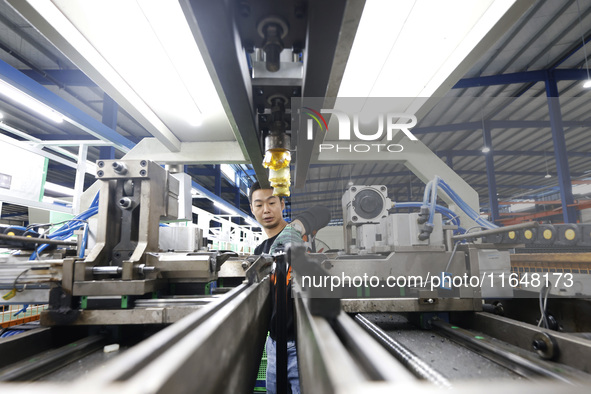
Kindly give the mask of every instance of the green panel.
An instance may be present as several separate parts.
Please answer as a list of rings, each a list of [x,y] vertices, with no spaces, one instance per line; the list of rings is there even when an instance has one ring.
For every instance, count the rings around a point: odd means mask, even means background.
[[[62,212],[50,211],[49,214],[49,222],[52,223],[60,223],[69,220],[74,219],[75,215],[67,213]],[[57,225],[52,228],[51,232],[53,232],[59,229],[62,225]]]
[[[41,202],[43,198],[44,194],[44,188],[46,180],[46,178],[48,170],[48,165],[49,159],[47,158],[45,158],[42,176],[42,181],[40,189],[40,193],[39,200]]]

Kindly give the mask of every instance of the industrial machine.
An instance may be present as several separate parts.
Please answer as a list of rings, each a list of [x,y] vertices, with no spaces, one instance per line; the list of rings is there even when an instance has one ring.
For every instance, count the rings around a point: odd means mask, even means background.
[[[549,291],[513,285],[511,244],[463,241],[537,228],[532,224],[462,233],[456,215],[429,203],[413,206],[419,213],[396,213],[391,211],[411,206],[391,202],[385,185],[351,185],[342,197],[345,249],[337,252],[306,253],[303,247],[295,246],[274,256],[235,256],[215,251],[163,252],[158,249],[160,219],[175,216],[178,184],[167,170],[150,161],[105,160],[100,162],[96,244],[81,258],[84,233],[78,246],[42,251],[38,246],[24,254],[40,253],[31,261],[15,255],[2,259],[2,288],[15,287],[19,302],[49,302],[41,318],[42,327],[1,341],[0,380],[10,382],[35,379],[50,380],[35,384],[40,390],[63,390],[63,385],[56,386],[50,381],[77,378],[66,388],[73,390],[145,392],[249,392],[254,386],[270,315],[270,273],[274,263],[279,267],[287,261],[293,265],[298,352],[302,389],[308,392],[348,392],[389,390],[404,387],[427,391],[443,386],[470,391],[479,380],[461,382],[483,373],[509,387],[552,391],[566,382],[582,392],[589,379],[591,343],[583,336],[572,334],[575,323],[588,328],[582,319],[556,314],[553,306],[565,300],[575,312],[585,306],[552,296],[546,308]],[[240,268],[244,282],[226,292],[213,290],[222,269],[228,262]],[[516,321],[516,302],[538,301],[538,293],[543,295],[539,328],[529,322],[538,307],[530,308],[527,318]],[[57,368],[79,358],[88,374],[82,378],[74,367]],[[124,346],[114,356],[101,350],[112,341]],[[20,389],[18,385],[2,383],[3,392]],[[542,377],[550,379],[542,385],[525,381]],[[450,354],[464,354],[451,364]],[[426,362],[425,345],[432,362]],[[550,286],[559,288],[557,279]]]
[[[241,1],[181,0],[183,12],[223,104],[227,122],[214,123],[210,135],[229,127],[236,141],[202,141],[188,131],[177,141],[169,136],[161,118],[134,111],[127,97],[116,97],[127,112],[159,138],[145,138],[122,159],[97,161],[97,187],[88,190],[80,204],[88,209],[48,237],[31,228],[5,228],[0,240],[20,252],[0,257],[0,288],[4,304],[44,304],[40,324],[21,329],[24,333],[0,339],[0,389],[4,394],[38,390],[48,393],[253,393],[271,313],[271,269],[283,274],[288,263],[293,267],[293,294],[287,295],[279,277],[278,299],[294,300],[301,387],[303,393],[426,393],[452,387],[456,392],[557,393],[567,385],[571,393],[586,393],[591,379],[590,258],[586,248],[591,246],[589,225],[548,226],[529,223],[501,228],[479,217],[477,192],[419,140],[411,142],[401,133],[376,141],[377,151],[370,151],[369,137],[340,140],[336,132],[326,133],[330,122],[303,118],[302,108],[327,114],[360,103],[335,99],[363,10],[364,1]],[[295,186],[303,189],[313,164],[385,161],[403,164],[427,185],[422,203],[396,202],[386,184],[349,184],[341,197],[343,249],[309,254],[296,245],[274,255],[253,256],[206,248],[199,228],[166,227],[161,221],[174,220],[190,198],[182,176],[173,175],[161,165],[221,162],[251,163],[259,181],[268,182],[279,196],[289,196],[292,164]],[[95,65],[59,35],[30,2],[9,1],[50,43],[80,63],[80,70],[96,77]],[[494,32],[501,37],[528,7],[517,1]],[[437,98],[413,98],[400,104],[427,114]],[[362,106],[388,114],[394,109],[375,98],[361,97]],[[97,79],[107,94],[117,91],[109,77],[99,74]],[[356,155],[343,159],[337,147],[346,140]],[[470,53],[474,59],[491,46],[488,39]],[[404,151],[389,151],[389,146],[404,146]],[[320,151],[322,142],[337,149]],[[453,76],[445,77],[445,85],[454,85]]]

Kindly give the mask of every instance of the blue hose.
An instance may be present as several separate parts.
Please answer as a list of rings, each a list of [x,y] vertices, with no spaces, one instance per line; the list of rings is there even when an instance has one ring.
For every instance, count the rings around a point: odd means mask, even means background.
[[[87,224],[86,221],[91,217],[98,213],[99,193],[97,193],[94,198],[88,210],[78,215],[66,223],[56,231],[49,235],[48,238],[51,239],[66,240],[73,236],[74,231]],[[36,260],[39,254],[43,251],[50,245],[46,244],[42,244],[33,252],[29,260]],[[85,240],[83,240],[84,246],[87,238],[87,234],[85,231]],[[81,248],[82,253],[84,248]]]

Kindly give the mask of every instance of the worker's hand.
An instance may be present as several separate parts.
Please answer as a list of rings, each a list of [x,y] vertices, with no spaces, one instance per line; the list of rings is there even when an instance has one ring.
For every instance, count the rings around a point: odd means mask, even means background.
[[[328,224],[331,218],[331,213],[330,209],[322,206],[315,206],[306,210],[294,218],[293,225],[296,229],[300,230],[301,236],[307,235],[306,240],[317,234],[315,233]]]

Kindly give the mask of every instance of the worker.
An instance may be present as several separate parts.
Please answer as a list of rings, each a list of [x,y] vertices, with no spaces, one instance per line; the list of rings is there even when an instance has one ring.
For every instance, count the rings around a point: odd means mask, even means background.
[[[302,244],[302,237],[314,235],[317,230],[325,226],[330,221],[330,210],[323,207],[314,207],[301,214],[290,225],[285,221],[282,213],[285,208],[284,199],[273,195],[273,188],[261,188],[259,182],[255,182],[251,187],[249,193],[249,200],[251,208],[256,220],[261,226],[268,238],[255,248],[254,255],[272,254],[280,247],[286,248],[290,245]],[[287,305],[286,317],[287,323],[287,356],[288,380],[293,394],[300,394],[299,377],[295,339],[293,304],[293,299],[289,298]],[[273,299],[273,307],[270,325],[270,332],[266,344],[267,359],[266,386],[267,393],[276,393],[276,334],[275,329],[276,303]],[[287,272],[288,285],[287,294],[291,295],[291,265]],[[271,294],[275,294],[274,287],[274,275],[272,275],[271,283],[272,287]]]

